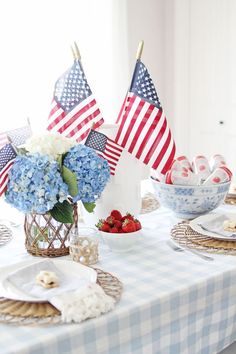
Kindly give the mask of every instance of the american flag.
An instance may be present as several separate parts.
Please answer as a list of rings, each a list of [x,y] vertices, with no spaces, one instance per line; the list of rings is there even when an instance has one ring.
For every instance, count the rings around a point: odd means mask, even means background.
[[[32,134],[31,126],[30,125],[26,125],[19,128],[14,129],[6,132],[7,135],[9,140],[13,145],[18,146],[23,145],[26,141]]]
[[[7,135],[6,132],[2,132],[1,134],[0,132],[0,149],[4,146],[9,143],[9,140]]]
[[[11,130],[0,133],[0,148],[1,148],[7,144],[11,143],[16,146],[18,146],[23,145],[26,141],[32,134],[31,128],[30,125],[27,125]]]
[[[64,74],[58,79],[55,85],[54,96],[50,113],[48,125],[47,129],[54,132],[58,132],[64,136],[69,137],[73,137],[78,142],[83,141],[88,135],[91,128],[95,129],[101,125],[104,121],[95,99],[89,86],[81,64],[79,60],[75,60],[73,66]]]
[[[0,151],[0,197],[6,190],[8,181],[9,177],[8,179],[9,172],[14,162],[15,158],[17,155],[12,145],[10,144],[6,144]]]
[[[137,61],[130,89],[127,95],[118,118],[119,128],[115,140],[118,144],[127,149],[133,155],[147,165],[164,174],[169,168],[174,158],[175,152],[175,143],[172,137],[171,132],[168,126],[166,118],[157,95],[155,87],[146,67],[139,59]]]
[[[99,156],[100,156],[107,160],[110,168],[110,173],[115,176],[115,173],[116,167],[120,157],[123,150],[123,148],[116,143],[111,139],[106,136],[105,134],[98,132],[94,130],[91,130],[86,140],[85,145],[89,147],[95,149]]]

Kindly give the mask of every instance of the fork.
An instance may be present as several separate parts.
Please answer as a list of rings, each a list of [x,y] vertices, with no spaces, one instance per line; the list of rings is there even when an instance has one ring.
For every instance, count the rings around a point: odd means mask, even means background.
[[[203,259],[207,261],[213,261],[214,259],[214,258],[203,254],[195,250],[187,248],[184,248],[177,245],[173,242],[171,240],[167,240],[166,242],[169,247],[175,251],[180,252],[189,251],[189,252],[194,254],[194,255],[198,256]]]

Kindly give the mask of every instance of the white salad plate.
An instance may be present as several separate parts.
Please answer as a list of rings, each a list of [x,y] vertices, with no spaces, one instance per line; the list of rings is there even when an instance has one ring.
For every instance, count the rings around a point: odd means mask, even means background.
[[[189,222],[189,226],[195,231],[205,236],[207,236],[215,239],[227,241],[235,241],[236,243],[236,233],[232,235],[225,236],[217,233],[208,231],[202,228],[200,224],[204,222],[208,222],[221,215],[216,213],[211,213],[209,214],[203,215],[198,217],[194,219]],[[236,220],[236,214],[234,213],[224,213],[225,216],[230,220]],[[222,232],[224,232],[223,225],[222,226]]]
[[[30,266],[43,261],[41,260],[28,260],[26,261],[22,261],[12,265],[10,265],[0,268],[0,297],[3,297],[14,300],[32,302],[43,302],[48,301],[44,298],[37,298],[30,295],[20,290],[21,289],[10,282],[7,279],[10,274],[28,266]],[[50,259],[60,272],[62,272],[65,276],[78,278],[82,278],[88,283],[96,283],[97,277],[97,272],[93,269],[89,267],[83,265],[69,260],[60,260],[56,259],[54,260]]]

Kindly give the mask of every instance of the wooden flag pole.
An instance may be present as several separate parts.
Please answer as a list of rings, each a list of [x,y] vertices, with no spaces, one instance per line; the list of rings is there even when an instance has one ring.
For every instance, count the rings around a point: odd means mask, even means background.
[[[78,46],[76,42],[74,42],[75,51],[76,57],[78,60],[81,60],[81,57],[80,52]]]
[[[141,59],[143,49],[144,43],[143,39],[142,41],[139,42],[139,44],[136,55],[136,59],[139,60]]]
[[[72,45],[71,48],[74,60],[81,60],[81,57],[80,52],[78,46],[76,42],[74,42],[74,48]]]
[[[118,123],[122,117],[126,106],[127,104],[127,99],[129,91],[132,89],[135,77],[136,69],[137,69],[137,65],[138,61],[140,61],[143,49],[144,43],[144,42],[142,39],[139,43],[138,48],[136,54],[136,61],[135,66],[132,77],[131,82],[129,87],[128,92],[123,103],[119,113],[118,117],[116,121],[116,123]]]
[[[71,44],[71,49],[74,60],[78,59],[77,58],[73,47]]]
[[[144,41],[142,41],[144,40],[140,41],[138,47],[136,55],[136,62],[132,78],[129,90],[130,90],[133,85],[134,80],[135,76],[135,74],[137,66],[137,62],[141,60],[142,50],[143,52]]]

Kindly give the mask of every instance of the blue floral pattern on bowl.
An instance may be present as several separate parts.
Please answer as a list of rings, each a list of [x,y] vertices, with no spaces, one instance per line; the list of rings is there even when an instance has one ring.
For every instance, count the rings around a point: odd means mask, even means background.
[[[151,178],[152,183],[157,197],[163,207],[166,207],[170,209],[174,212],[176,216],[185,219],[191,219],[207,213],[213,210],[219,206],[223,201],[228,191],[230,186],[230,182],[226,182],[219,185],[205,186],[182,186],[165,184],[157,181]]]

